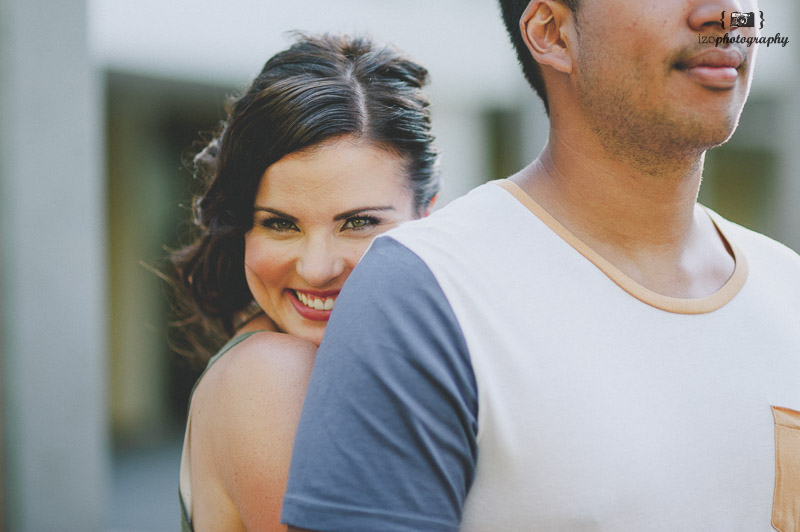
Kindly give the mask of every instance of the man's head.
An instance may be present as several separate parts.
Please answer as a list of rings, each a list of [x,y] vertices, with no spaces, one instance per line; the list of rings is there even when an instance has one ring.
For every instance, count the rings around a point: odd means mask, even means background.
[[[520,28],[520,21],[531,0],[499,0],[504,22],[508,33],[527,81],[540,97],[544,104],[545,108],[549,113],[549,105],[540,66],[533,58],[523,38]],[[557,0],[565,5],[576,15],[579,8],[580,0]]]
[[[608,152],[619,158],[626,154],[650,160],[696,155],[727,140],[734,130],[749,90],[755,48],[738,42],[756,35],[755,28],[729,28],[721,22],[719,9],[757,11],[756,0],[662,0],[656,3],[634,2],[627,0],[580,0],[580,5],[565,0],[501,0],[506,23],[527,77],[544,101],[551,116],[551,127],[572,135],[590,131]],[[718,47],[712,42],[729,34],[737,40]],[[703,37],[711,38],[712,45],[704,44]]]

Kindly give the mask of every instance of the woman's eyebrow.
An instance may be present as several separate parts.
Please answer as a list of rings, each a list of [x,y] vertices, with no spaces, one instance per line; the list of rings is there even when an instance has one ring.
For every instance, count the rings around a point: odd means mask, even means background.
[[[363,207],[358,209],[354,209],[337,215],[334,217],[334,221],[338,221],[346,219],[366,212],[383,211],[392,211],[396,209],[392,206],[374,206],[370,207]]]
[[[274,214],[294,223],[298,221],[298,218],[295,217],[288,214],[275,209],[264,207],[259,206],[255,206],[254,209],[256,211],[263,211],[268,212]]]

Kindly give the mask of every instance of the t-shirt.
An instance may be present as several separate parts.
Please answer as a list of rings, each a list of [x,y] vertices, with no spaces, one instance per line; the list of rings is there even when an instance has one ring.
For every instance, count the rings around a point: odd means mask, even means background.
[[[687,300],[659,295],[636,283],[576,238],[512,182],[488,183],[425,219],[402,226],[378,238],[347,281],[320,346],[298,430],[283,511],[283,522],[312,530],[352,532],[642,531],[767,532],[800,531],[800,257],[788,248],[706,211],[735,255],[735,271],[722,288],[708,297]]]

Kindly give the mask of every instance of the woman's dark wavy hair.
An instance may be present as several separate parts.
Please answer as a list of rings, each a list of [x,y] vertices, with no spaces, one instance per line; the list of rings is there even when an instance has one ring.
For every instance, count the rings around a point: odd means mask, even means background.
[[[522,37],[519,25],[521,17],[531,0],[499,0],[503,20],[508,34],[517,55],[518,61],[529,84],[541,99],[548,114],[549,114],[549,105],[540,65],[532,57]],[[579,8],[580,0],[556,0],[569,7],[575,15]]]
[[[172,259],[180,289],[184,292],[184,319],[174,323],[180,326],[202,325],[213,338],[212,344],[234,333],[237,318],[254,302],[244,276],[244,235],[252,227],[254,199],[262,176],[268,167],[288,154],[306,149],[343,135],[351,135],[370,142],[402,157],[405,162],[409,186],[418,213],[424,211],[438,191],[437,153],[433,146],[428,99],[421,89],[428,81],[428,71],[389,46],[377,46],[369,38],[326,34],[319,36],[296,34],[293,46],[272,57],[242,95],[230,100],[226,106],[228,114],[217,135],[194,160],[194,174],[205,183],[205,191],[193,201],[193,224],[197,237],[190,245],[173,253]],[[219,345],[201,345],[202,355],[211,353]]]

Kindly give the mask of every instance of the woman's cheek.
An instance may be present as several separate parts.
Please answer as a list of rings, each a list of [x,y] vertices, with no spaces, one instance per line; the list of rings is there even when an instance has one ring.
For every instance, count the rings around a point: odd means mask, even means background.
[[[277,245],[265,239],[260,239],[256,236],[251,236],[246,239],[245,258],[245,265],[250,274],[256,276],[261,283],[268,287],[272,284],[279,282],[280,278],[291,265],[285,246]]]

